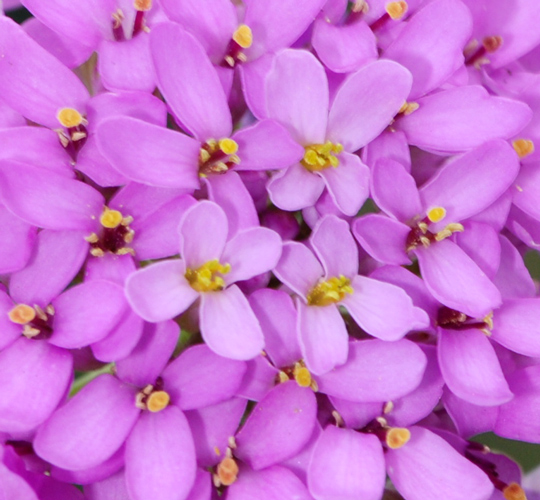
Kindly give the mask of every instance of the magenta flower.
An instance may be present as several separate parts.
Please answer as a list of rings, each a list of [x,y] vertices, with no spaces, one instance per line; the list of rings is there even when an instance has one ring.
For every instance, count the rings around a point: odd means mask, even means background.
[[[225,213],[217,204],[204,200],[187,211],[180,224],[180,260],[163,261],[138,271],[128,278],[126,285],[126,294],[134,310],[145,320],[154,322],[172,318],[182,313],[200,297],[200,326],[203,337],[210,348],[220,355],[237,359],[251,359],[262,350],[264,343],[259,324],[246,299],[235,282],[245,280],[274,268],[281,253],[281,241],[278,235],[269,229],[256,227],[240,231],[232,239],[228,238],[228,225]]]
[[[275,270],[278,278],[300,296],[296,302],[298,311],[297,332],[305,361],[310,370],[320,375],[345,362],[348,354],[348,334],[337,305],[343,305],[356,322],[368,333],[384,340],[399,340],[410,330],[427,325],[427,317],[418,309],[414,307],[410,298],[397,287],[358,275],[358,253],[356,245],[349,231],[348,224],[334,216],[325,216],[317,225],[310,240],[314,253],[301,243],[288,242],[283,245],[283,255]]]
[[[314,205],[326,187],[338,208],[346,215],[356,215],[368,195],[369,170],[354,153],[382,132],[402,106],[410,90],[411,80],[409,72],[397,64],[389,61],[376,61],[364,67],[349,77],[338,90],[330,106],[328,83],[323,67],[311,54],[302,51],[284,50],[277,55],[266,82],[266,100],[267,114],[287,128],[292,136],[304,149],[304,159],[285,170],[273,176],[268,186],[269,195],[275,205],[285,210],[297,210]]]

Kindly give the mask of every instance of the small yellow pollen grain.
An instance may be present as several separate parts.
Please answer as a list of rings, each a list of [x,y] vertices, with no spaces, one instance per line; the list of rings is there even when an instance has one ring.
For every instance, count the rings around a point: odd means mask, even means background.
[[[117,227],[121,224],[123,219],[123,215],[119,211],[115,210],[111,210],[106,207],[100,217],[100,222],[102,226],[106,228],[113,229]]]
[[[147,409],[152,412],[158,412],[162,410],[168,406],[170,399],[170,397],[168,393],[164,391],[157,391],[151,393],[146,402]]]
[[[229,138],[225,138],[220,140],[218,144],[220,149],[223,153],[228,155],[235,154],[238,150],[238,144],[233,140]]]
[[[229,486],[235,482],[237,478],[239,470],[238,466],[236,462],[233,458],[229,457],[225,457],[217,466],[217,475],[221,484],[225,486]]]
[[[57,118],[62,125],[67,128],[75,127],[79,125],[83,122],[83,118],[81,114],[76,110],[72,108],[63,108],[57,113]]]
[[[409,430],[405,428],[392,428],[387,432],[386,439],[386,443],[390,449],[396,449],[400,448],[406,444],[410,439],[411,435]]]
[[[222,276],[219,276],[229,272],[231,268],[230,264],[222,264],[216,259],[208,262],[196,269],[189,268],[186,270],[185,277],[193,289],[199,292],[210,292],[219,291],[225,288],[225,282]]]
[[[232,39],[241,47],[245,49],[249,48],[252,44],[253,40],[252,30],[246,24],[241,24],[233,34]]]
[[[512,145],[517,154],[518,154],[519,158],[523,158],[534,152],[534,145],[533,141],[525,139],[517,139],[512,142]]]
[[[354,291],[350,284],[350,279],[347,278],[341,275],[340,277],[333,277],[318,284],[308,293],[307,298],[308,305],[315,306],[325,306],[339,302],[343,300],[347,294],[351,295]]]
[[[394,20],[400,20],[404,16],[408,9],[408,5],[406,1],[395,1],[390,3],[386,5],[385,9],[389,16]]]
[[[134,2],[134,6],[137,11],[149,11],[152,7],[152,0],[135,0]]]
[[[310,387],[312,382],[311,375],[309,371],[306,367],[297,364],[294,369],[294,377],[297,383],[301,387]]]
[[[526,494],[518,483],[512,482],[503,489],[503,495],[505,500],[527,500]]]
[[[19,304],[9,311],[8,316],[11,321],[17,324],[25,325],[33,320],[36,316],[36,312],[32,307],[25,304]]]
[[[428,218],[431,222],[435,223],[439,222],[445,218],[446,214],[446,210],[442,207],[435,207],[430,209],[427,213]]]

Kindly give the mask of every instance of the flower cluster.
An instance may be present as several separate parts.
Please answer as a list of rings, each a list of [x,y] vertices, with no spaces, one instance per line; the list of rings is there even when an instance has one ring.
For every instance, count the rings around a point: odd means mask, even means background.
[[[503,437],[540,443],[540,298],[522,257],[540,246],[540,113],[540,6],[537,0],[91,0],[21,0],[34,17],[21,26],[0,14],[0,297],[0,498],[32,500],[211,500],[354,500],[526,500],[518,465],[470,439],[489,430]]]

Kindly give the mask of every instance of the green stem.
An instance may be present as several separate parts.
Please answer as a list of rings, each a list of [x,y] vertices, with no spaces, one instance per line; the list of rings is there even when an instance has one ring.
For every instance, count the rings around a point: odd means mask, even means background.
[[[109,374],[114,374],[115,368],[114,363],[110,363],[97,370],[82,373],[81,375],[77,377],[73,383],[70,391],[69,396],[72,397],[76,394],[85,386],[100,375],[108,373]]]

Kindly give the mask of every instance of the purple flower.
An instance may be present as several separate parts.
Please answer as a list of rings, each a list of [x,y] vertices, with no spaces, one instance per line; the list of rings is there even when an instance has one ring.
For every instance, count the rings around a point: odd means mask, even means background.
[[[206,343],[218,354],[236,359],[250,359],[262,350],[264,343],[259,324],[246,299],[234,282],[248,279],[273,268],[281,253],[281,241],[278,235],[269,229],[256,227],[238,232],[232,239],[228,238],[228,225],[226,215],[218,205],[208,201],[202,201],[187,211],[180,224],[180,255],[182,260],[170,260],[154,264],[133,274],[126,283],[127,296],[134,310],[147,321],[161,321],[174,317],[183,312],[200,297],[200,328]]]

